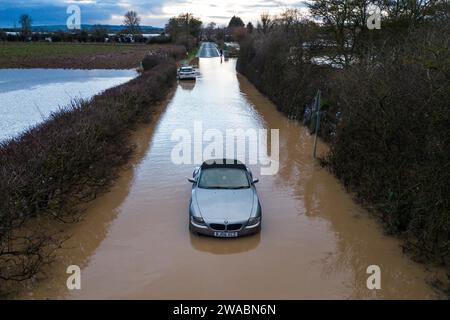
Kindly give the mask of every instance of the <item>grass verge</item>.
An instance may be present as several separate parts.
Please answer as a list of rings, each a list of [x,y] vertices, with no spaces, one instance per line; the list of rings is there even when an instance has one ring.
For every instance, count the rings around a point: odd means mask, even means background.
[[[187,65],[191,65],[193,64],[198,65],[198,59],[196,56],[198,52],[199,48],[197,45],[196,47],[192,48],[190,52],[188,52],[187,58],[183,60],[183,64]]]

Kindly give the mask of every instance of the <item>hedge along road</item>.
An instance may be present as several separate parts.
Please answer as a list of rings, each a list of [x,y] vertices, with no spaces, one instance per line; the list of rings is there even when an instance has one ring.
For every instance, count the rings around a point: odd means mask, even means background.
[[[218,58],[201,58],[199,62],[200,75],[196,82],[179,83],[175,92],[154,122],[138,130],[133,138],[139,149],[130,167],[124,171],[112,190],[95,200],[89,207],[82,222],[73,227],[71,238],[62,250],[47,279],[38,283],[37,287],[27,292],[26,297],[43,298],[185,298],[190,299],[237,298],[432,298],[436,295],[427,283],[428,274],[422,266],[413,262],[403,254],[398,240],[384,235],[378,223],[369,217],[366,211],[356,204],[335,178],[312,159],[313,139],[301,125],[286,118],[244,78],[235,72],[236,60],[222,61]],[[191,185],[186,178],[191,176],[195,165],[177,165],[171,162],[171,151],[178,142],[170,140],[174,129],[186,128],[192,133],[195,121],[202,121],[204,130],[214,128],[224,132],[229,128],[280,128],[280,167],[277,175],[261,176],[257,166],[253,168],[254,175],[261,179],[257,186],[263,210],[263,226],[260,234],[239,239],[216,239],[192,235],[188,229],[188,207]],[[81,290],[68,290],[66,286],[66,268],[70,265],[81,266]],[[381,290],[369,290],[365,282],[369,276],[366,272],[369,265],[378,265],[381,269]],[[326,147],[319,143],[319,155],[326,151]]]

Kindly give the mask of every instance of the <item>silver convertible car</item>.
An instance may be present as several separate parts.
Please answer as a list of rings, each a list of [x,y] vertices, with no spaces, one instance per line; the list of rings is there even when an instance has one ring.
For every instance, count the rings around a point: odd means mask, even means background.
[[[236,160],[224,159],[217,160],[209,160],[205,162],[193,172],[193,178],[188,179],[192,184],[192,191],[189,209],[189,225],[192,232],[199,234],[217,237],[235,237],[253,234],[259,232],[261,228],[261,208],[256,189],[254,185],[259,179],[253,179],[251,171],[242,163]]]

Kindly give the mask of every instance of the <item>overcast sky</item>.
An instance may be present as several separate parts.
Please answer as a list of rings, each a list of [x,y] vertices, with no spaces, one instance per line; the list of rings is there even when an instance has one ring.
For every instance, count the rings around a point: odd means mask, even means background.
[[[296,7],[305,11],[305,1],[297,0],[116,0],[0,0],[0,27],[11,27],[18,23],[19,16],[24,13],[31,15],[34,25],[65,25],[67,18],[66,9],[71,4],[77,4],[81,9],[81,24],[122,24],[123,14],[129,10],[136,10],[141,17],[143,25],[149,25],[163,27],[169,18],[180,13],[190,12],[201,18],[206,23],[213,21],[219,24],[226,24],[233,15],[239,15],[245,22],[258,20],[260,13],[264,11],[275,14],[286,8]]]

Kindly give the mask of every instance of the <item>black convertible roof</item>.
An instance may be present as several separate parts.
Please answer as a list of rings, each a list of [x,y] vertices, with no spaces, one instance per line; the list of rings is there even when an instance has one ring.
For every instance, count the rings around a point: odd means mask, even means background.
[[[247,169],[246,165],[238,160],[234,159],[209,159],[211,160],[206,160],[201,166],[202,169],[213,168],[221,168],[221,167],[242,169],[243,170],[247,170]]]

